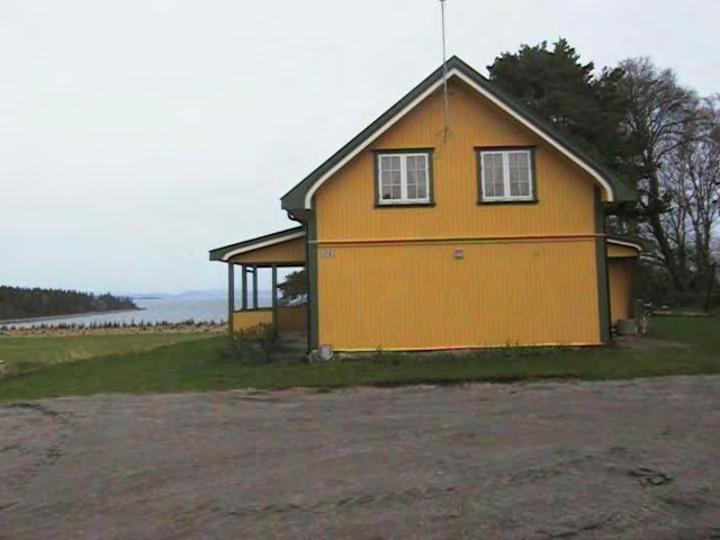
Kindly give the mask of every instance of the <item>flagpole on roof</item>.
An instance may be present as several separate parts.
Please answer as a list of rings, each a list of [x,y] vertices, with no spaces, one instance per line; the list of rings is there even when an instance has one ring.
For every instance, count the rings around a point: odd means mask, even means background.
[[[442,43],[443,80],[444,119],[443,139],[446,140],[449,130],[449,103],[448,99],[447,76],[446,40],[445,19],[445,4],[446,0],[439,0],[441,8]]]

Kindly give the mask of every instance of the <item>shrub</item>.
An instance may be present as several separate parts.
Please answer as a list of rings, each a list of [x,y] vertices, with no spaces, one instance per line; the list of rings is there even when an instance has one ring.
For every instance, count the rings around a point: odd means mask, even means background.
[[[278,347],[278,334],[274,325],[270,324],[260,324],[252,327],[234,332],[230,341],[230,355],[234,358],[244,361],[262,361],[267,362],[271,360],[272,353],[276,351]]]

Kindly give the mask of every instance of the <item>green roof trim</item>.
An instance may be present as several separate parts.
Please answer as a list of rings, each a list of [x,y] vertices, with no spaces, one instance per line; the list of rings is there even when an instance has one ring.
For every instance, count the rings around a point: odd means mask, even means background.
[[[579,148],[546,122],[541,120],[514,99],[498,88],[486,78],[455,55],[447,61],[447,72],[456,70],[476,84],[513,111],[517,115],[536,127],[565,150],[579,159],[599,174],[611,186],[615,202],[636,200],[636,194],[633,188],[615,174],[605,168],[583,150]],[[443,66],[440,66],[374,121],[294,187],[281,197],[281,207],[288,211],[304,209],[306,195],[317,181],[355,150],[379,129],[439,81],[443,78]]]
[[[292,235],[298,233],[304,233],[305,227],[303,226],[299,226],[287,229],[261,236],[213,249],[209,251],[209,259],[212,261],[223,261],[225,256],[229,253],[245,247],[251,247],[256,244],[262,247],[264,247],[259,245],[275,240],[279,240],[285,236]]]

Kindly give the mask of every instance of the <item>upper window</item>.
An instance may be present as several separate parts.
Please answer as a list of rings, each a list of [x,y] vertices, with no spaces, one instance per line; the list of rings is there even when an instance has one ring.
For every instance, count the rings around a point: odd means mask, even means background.
[[[481,150],[479,154],[481,201],[486,202],[521,201],[534,201],[534,196],[533,190],[534,186],[532,159],[532,150]]]
[[[431,204],[431,168],[429,152],[394,152],[392,153],[378,153],[376,157],[377,161],[378,205]]]

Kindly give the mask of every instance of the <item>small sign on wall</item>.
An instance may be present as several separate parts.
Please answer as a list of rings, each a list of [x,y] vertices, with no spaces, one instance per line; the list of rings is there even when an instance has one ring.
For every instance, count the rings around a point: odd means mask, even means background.
[[[331,258],[335,256],[335,252],[333,249],[327,248],[323,248],[321,251],[321,257],[326,258]]]
[[[453,255],[455,260],[463,260],[465,255],[465,254],[463,249],[455,249],[454,251],[454,255]]]

